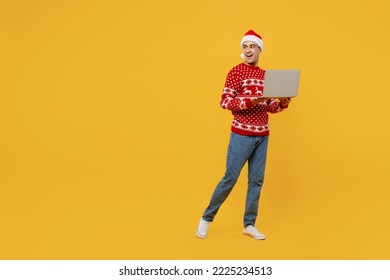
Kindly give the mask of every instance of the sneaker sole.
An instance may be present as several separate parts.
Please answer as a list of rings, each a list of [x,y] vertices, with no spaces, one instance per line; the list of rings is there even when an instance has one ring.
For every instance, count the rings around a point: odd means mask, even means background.
[[[206,235],[202,235],[197,231],[196,230],[196,234],[198,238],[204,239],[208,236]]]
[[[265,235],[264,237],[254,237],[253,235],[246,233],[242,233],[246,236],[248,236],[254,239],[259,240],[265,240],[266,239]]]

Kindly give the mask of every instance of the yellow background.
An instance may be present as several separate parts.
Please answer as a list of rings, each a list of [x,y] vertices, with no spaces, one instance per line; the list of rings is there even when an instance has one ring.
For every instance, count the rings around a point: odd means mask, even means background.
[[[131,1],[75,1],[0,1],[0,125],[0,259],[390,259],[389,156],[390,131],[389,114],[390,4],[389,0],[269,1]],[[227,72],[241,61],[239,42],[249,28],[263,35],[265,49],[260,58],[260,66],[266,69],[297,68],[302,70],[299,96],[287,111],[270,117],[271,133],[265,182],[257,225],[269,238],[261,243],[242,235],[242,220],[246,187],[246,168],[242,173],[238,183],[211,226],[208,240],[196,239],[195,228],[216,184],[223,175],[232,114],[219,108],[219,100]]]

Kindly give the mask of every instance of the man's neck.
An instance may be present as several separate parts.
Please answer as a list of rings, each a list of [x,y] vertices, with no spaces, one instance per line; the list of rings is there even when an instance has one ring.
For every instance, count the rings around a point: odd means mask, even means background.
[[[257,67],[258,66],[258,62],[253,63],[249,63],[246,61],[243,63],[245,64],[252,67]]]

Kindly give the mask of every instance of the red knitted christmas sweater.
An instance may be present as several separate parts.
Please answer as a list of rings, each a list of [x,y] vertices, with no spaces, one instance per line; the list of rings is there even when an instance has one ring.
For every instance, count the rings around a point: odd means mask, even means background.
[[[252,66],[241,63],[230,70],[227,76],[220,103],[220,105],[223,109],[227,109],[231,111],[234,117],[231,126],[231,131],[240,135],[253,136],[262,136],[269,135],[268,117],[268,113],[275,113],[280,112],[288,107],[288,106],[283,107],[281,103],[275,99],[267,99],[266,101],[253,105],[250,100],[262,96],[264,81],[265,70]]]

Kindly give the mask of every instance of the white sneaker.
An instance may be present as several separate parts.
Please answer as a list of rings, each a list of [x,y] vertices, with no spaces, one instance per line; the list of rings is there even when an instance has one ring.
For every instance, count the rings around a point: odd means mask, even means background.
[[[259,232],[254,226],[250,225],[245,228],[244,227],[243,234],[251,237],[255,239],[263,240],[266,239],[265,235]]]
[[[204,220],[201,218],[198,225],[196,232],[196,234],[198,237],[203,239],[207,237],[207,233],[210,222],[208,222]]]

